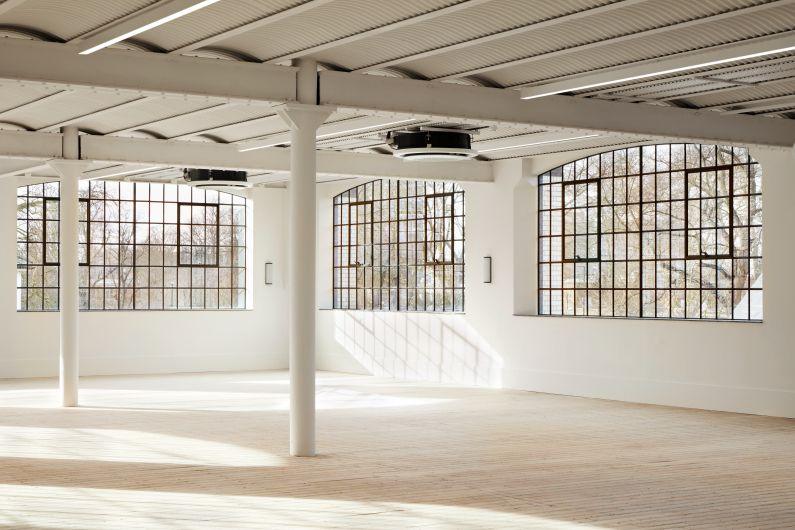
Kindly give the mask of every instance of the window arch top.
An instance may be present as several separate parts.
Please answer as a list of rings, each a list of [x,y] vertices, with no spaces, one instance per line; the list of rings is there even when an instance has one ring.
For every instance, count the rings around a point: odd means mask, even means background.
[[[540,314],[627,317],[741,320],[762,320],[762,174],[760,166],[743,147],[679,143],[638,146],[605,152],[563,164],[538,176],[539,189],[539,310]]]
[[[401,181],[384,179],[371,181],[345,191],[334,197],[333,276],[334,307],[340,309],[403,311],[464,311],[464,192],[460,185],[448,182]]]

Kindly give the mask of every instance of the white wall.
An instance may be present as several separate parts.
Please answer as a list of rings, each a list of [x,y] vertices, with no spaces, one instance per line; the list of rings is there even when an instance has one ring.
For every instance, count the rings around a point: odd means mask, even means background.
[[[254,251],[249,260],[249,291],[252,309],[243,311],[211,311],[177,312],[160,311],[80,312],[80,370],[82,375],[105,374],[187,372],[287,368],[286,317],[286,289],[284,283],[285,247],[284,212],[287,191],[279,189],[249,189],[251,209],[249,220]],[[0,378],[55,376],[58,370],[59,334],[58,313],[17,313],[15,305],[15,218],[16,184],[15,179],[0,179],[0,326]],[[275,263],[275,285],[264,286],[264,264],[267,260]]]
[[[533,192],[527,179],[580,155],[560,155],[502,162],[494,184],[466,184],[466,315],[439,314],[374,316],[361,312],[319,311],[318,363],[321,368],[379,373],[416,379],[481,383],[537,391],[647,403],[795,417],[795,334],[792,305],[795,300],[795,282],[791,281],[795,254],[792,231],[795,226],[795,180],[792,153],[759,149],[752,153],[762,166],[764,178],[765,263],[764,323],[661,321],[532,316],[535,310],[534,245],[522,246],[521,241],[534,242],[533,226],[523,208],[534,209]],[[331,214],[330,197],[356,183],[350,182],[321,186],[319,209],[319,299],[322,307],[330,307]],[[484,380],[474,375],[471,360],[473,348],[490,359],[489,366],[501,366],[501,377]],[[410,329],[417,318],[440,354],[425,360],[412,353],[422,349],[421,334]],[[482,284],[481,257],[493,256],[493,284]],[[398,331],[382,331],[384,318]],[[458,330],[455,340],[445,330],[453,327]],[[459,336],[475,337],[464,342]]]

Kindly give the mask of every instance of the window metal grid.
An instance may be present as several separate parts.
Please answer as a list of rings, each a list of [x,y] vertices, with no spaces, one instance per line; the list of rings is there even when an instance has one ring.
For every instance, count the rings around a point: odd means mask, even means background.
[[[59,272],[58,267],[59,245],[59,226],[60,206],[58,198],[60,185],[56,182],[19,187],[17,191],[17,207],[16,212],[17,228],[17,309],[23,311],[56,311],[59,306]]]
[[[333,295],[335,308],[392,311],[464,311],[464,190],[455,183],[381,180],[375,180],[347,190],[334,198],[333,241]]]
[[[92,181],[81,182],[79,190],[79,213],[80,309],[85,310],[153,310],[244,309],[246,297],[246,199],[226,193],[169,184]],[[18,303],[18,310],[58,310],[58,303],[41,308]],[[180,204],[188,217],[184,223],[180,219]],[[21,233],[17,240],[27,244]],[[57,187],[54,200],[58,200]],[[54,266],[56,278],[58,267]]]
[[[745,148],[691,144],[664,144],[621,149],[584,158],[551,170],[539,176],[539,207],[538,270],[540,314],[681,319],[762,320],[762,172]],[[593,204],[587,182],[598,182],[598,229],[593,233],[593,215],[571,214]],[[576,243],[565,239],[589,234]]]
[[[178,207],[177,243],[179,250],[177,255],[178,266],[197,267],[218,267],[220,221],[219,208],[217,204],[179,202]]]

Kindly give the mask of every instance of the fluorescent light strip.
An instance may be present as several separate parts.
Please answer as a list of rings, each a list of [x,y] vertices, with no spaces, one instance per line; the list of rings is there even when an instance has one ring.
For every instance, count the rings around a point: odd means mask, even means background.
[[[83,51],[78,53],[82,55],[87,55],[122,41],[139,34],[174,20],[220,1],[221,0],[204,0],[191,6],[167,16],[152,22],[133,30]]]
[[[405,119],[398,121],[368,126],[347,130],[317,135],[315,139],[320,139],[359,132],[371,129],[383,128],[415,121],[414,119]],[[271,143],[242,149],[239,149],[239,152],[245,152],[280,145],[289,144],[289,141],[275,141]]]
[[[562,139],[542,141],[533,143],[491,148],[490,149],[478,150],[478,153],[494,152],[494,151],[518,149],[523,148],[542,145],[551,144],[595,137],[600,136],[597,134],[589,134],[591,135],[586,135],[567,138]]]
[[[238,152],[247,152],[260,149],[278,146],[278,145],[289,144],[289,141],[280,141],[276,142],[269,143],[247,148],[239,149]]]
[[[566,92],[583,90],[621,83],[680,72],[744,60],[775,54],[789,52],[795,50],[795,46],[787,47],[734,57],[664,70],[607,81],[562,89],[541,94],[527,96],[523,96],[522,99],[533,99]]]

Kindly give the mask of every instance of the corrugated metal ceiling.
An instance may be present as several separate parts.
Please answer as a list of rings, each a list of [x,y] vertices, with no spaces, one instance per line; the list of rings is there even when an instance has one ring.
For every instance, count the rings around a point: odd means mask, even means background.
[[[215,36],[211,46],[262,60],[305,54],[333,66],[351,70],[386,63],[413,76],[465,83],[455,76],[475,73],[487,82],[510,87],[579,76],[599,70],[774,34],[787,34],[795,29],[795,0],[569,0],[547,1],[508,0],[404,0],[391,2],[367,0],[223,0],[214,5],[135,37],[157,48],[172,50]],[[277,118],[267,119],[274,111],[264,106],[224,105],[224,101],[166,99],[119,92],[77,90],[48,98],[63,88],[5,82],[0,84],[0,121],[36,130],[76,117],[79,127],[96,133],[132,135],[139,129],[157,137],[232,142],[283,132],[287,128]],[[753,102],[795,94],[795,54],[791,53],[675,75],[581,92],[577,96],[699,107],[746,105],[752,114]],[[50,34],[63,41],[73,40],[156,3],[152,0],[28,0],[0,15],[0,32],[21,38],[32,30]],[[320,141],[321,149],[366,150],[383,144],[377,130]],[[499,127],[480,131],[477,141],[502,139],[509,146],[513,137],[540,131],[531,127]],[[570,147],[608,145],[627,139],[618,134],[574,143]],[[242,33],[235,29],[280,13],[277,21]],[[498,152],[488,158],[532,155],[539,147]],[[764,109],[765,114],[794,108],[783,101],[780,107]],[[354,113],[338,113],[331,120],[353,118]],[[199,50],[190,53],[213,55],[213,51]]]

